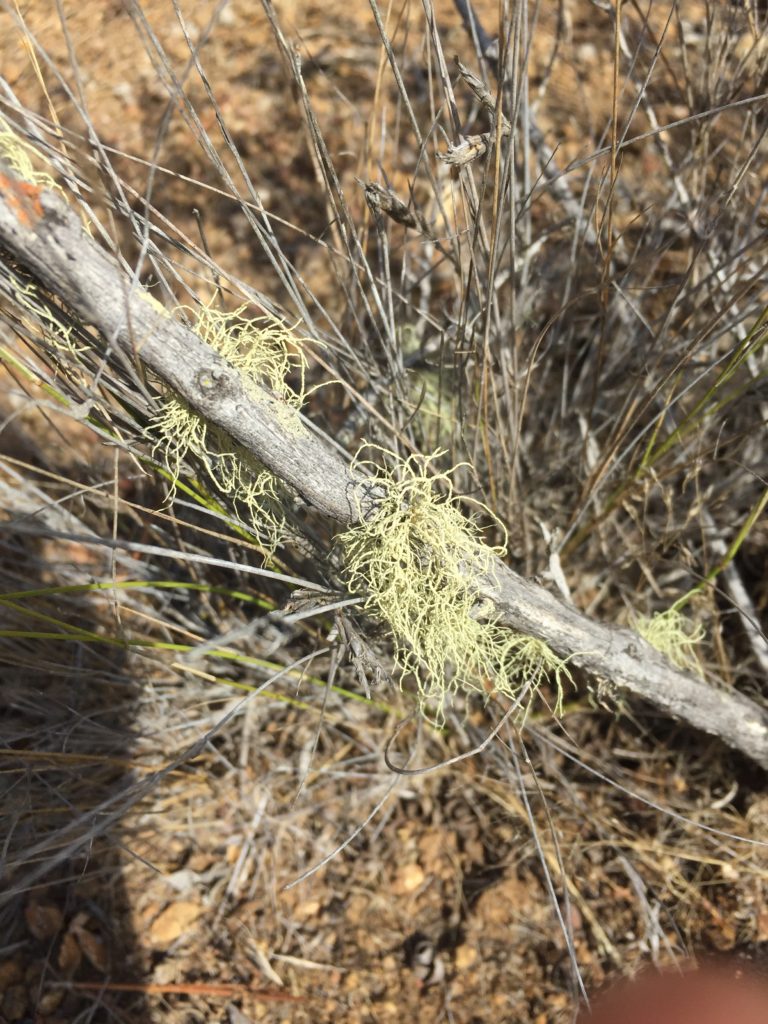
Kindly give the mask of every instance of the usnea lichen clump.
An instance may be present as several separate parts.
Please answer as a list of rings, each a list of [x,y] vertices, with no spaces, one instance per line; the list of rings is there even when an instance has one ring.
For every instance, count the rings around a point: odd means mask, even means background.
[[[39,288],[30,281],[24,281],[9,268],[7,272],[8,281],[15,299],[20,307],[30,313],[32,317],[24,319],[24,324],[31,333],[40,328],[45,338],[55,349],[75,356],[84,349],[75,343],[72,337],[74,325],[66,323],[66,318],[56,310],[55,305],[43,296]],[[0,159],[11,168],[16,177],[38,188],[57,192],[62,196],[66,195],[48,172],[35,170],[35,161],[40,159],[40,154],[28,143],[19,137],[4,119],[0,116]]]
[[[64,192],[49,173],[35,170],[33,159],[39,159],[39,155],[35,149],[16,134],[4,119],[0,116],[0,157],[14,172],[18,178],[35,185],[42,189],[48,189],[56,191],[63,196]]]
[[[247,515],[242,522],[256,533],[267,552],[271,554],[280,542],[284,526],[276,479],[249,452],[222,429],[208,422],[177,395],[170,393],[164,399],[161,410],[152,420],[150,431],[155,441],[155,451],[161,451],[174,485],[179,479],[185,459],[191,454],[198,458],[218,490],[242,505]],[[270,318],[247,318],[242,316],[245,306],[227,314],[202,304],[197,310],[180,307],[190,317],[192,330],[239,371],[245,387],[257,398],[260,390],[267,389],[284,405],[287,414],[296,418],[304,399],[304,378],[306,362],[295,337],[280,321]],[[299,388],[295,391],[288,382],[289,374],[298,378]]]
[[[638,617],[633,624],[635,629],[646,641],[663,654],[677,667],[683,670],[702,674],[701,666],[696,657],[695,648],[704,639],[705,633],[703,626],[694,624],[682,614],[680,610],[674,607],[649,617]]]
[[[432,467],[441,454],[439,450],[430,456],[413,456],[397,464],[396,472],[377,475],[377,483],[384,495],[374,516],[347,530],[340,538],[348,588],[365,594],[365,609],[390,627],[402,681],[409,674],[416,680],[421,709],[442,722],[446,704],[458,691],[488,694],[496,692],[514,700],[532,697],[545,678],[551,675],[557,686],[559,708],[564,680],[571,679],[566,664],[542,641],[513,631],[484,616],[482,599],[474,580],[493,572],[494,559],[504,551],[484,545],[478,523],[464,515],[451,485],[451,474],[437,471]]]
[[[22,322],[30,333],[40,332],[51,347],[61,353],[66,353],[75,357],[86,350],[86,346],[77,342],[74,337],[74,324],[66,322],[66,315],[56,307],[55,303],[46,297],[39,287],[30,281],[24,281],[9,268],[7,272],[7,279],[14,298],[20,308],[31,315],[22,317]],[[86,380],[85,373],[78,373],[77,358],[71,364],[70,374],[77,375],[81,383]]]

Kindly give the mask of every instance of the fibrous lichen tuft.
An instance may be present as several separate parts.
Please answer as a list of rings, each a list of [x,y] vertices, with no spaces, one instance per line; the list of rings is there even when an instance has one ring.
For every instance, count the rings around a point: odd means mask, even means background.
[[[702,669],[695,653],[696,646],[704,639],[705,633],[703,626],[691,622],[677,607],[673,607],[650,617],[638,617],[633,624],[635,629],[646,641],[663,654],[677,667],[686,671],[693,671],[701,675]]]
[[[244,524],[256,533],[267,552],[271,554],[280,542],[285,523],[275,477],[223,429],[209,423],[178,396],[169,392],[164,398],[160,411],[150,423],[150,433],[155,442],[155,451],[161,452],[174,484],[179,478],[183,463],[189,454],[197,456],[217,489],[245,508]],[[180,306],[192,322],[192,330],[240,372],[245,387],[257,396],[263,388],[272,393],[296,420],[304,398],[304,378],[306,363],[297,339],[285,325],[273,318],[248,318],[243,316],[245,305],[230,313],[219,311],[206,304],[194,310]],[[298,390],[289,385],[289,375],[298,380]]]
[[[31,145],[17,135],[6,121],[0,116],[0,159],[10,166],[17,177],[40,188],[54,190],[64,195],[63,191],[48,172],[35,170],[34,160],[39,159],[39,154]]]
[[[571,679],[567,666],[543,641],[512,631],[485,615],[476,580],[493,572],[494,559],[503,553],[503,548],[485,545],[477,519],[465,517],[451,482],[452,473],[436,471],[435,464],[443,453],[438,451],[428,456],[415,456],[396,461],[394,472],[377,472],[377,483],[384,494],[375,514],[340,535],[347,586],[365,595],[365,610],[386,623],[391,631],[401,680],[410,675],[415,679],[421,708],[441,722],[447,702],[459,691],[489,694],[496,692],[516,701],[532,695],[548,675],[555,679],[560,706],[564,681]],[[371,463],[357,455],[356,465],[370,467]]]

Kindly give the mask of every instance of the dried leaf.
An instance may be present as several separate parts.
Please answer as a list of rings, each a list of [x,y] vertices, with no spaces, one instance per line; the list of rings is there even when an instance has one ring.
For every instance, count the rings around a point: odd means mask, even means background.
[[[107,973],[109,966],[109,959],[105,942],[100,936],[87,928],[86,924],[89,920],[87,915],[82,913],[77,915],[70,926],[70,933],[75,936],[82,952],[93,967],[102,973]]]
[[[69,930],[64,936],[58,954],[58,965],[60,970],[66,975],[70,976],[74,975],[80,965],[82,958],[82,950],[74,934]]]
[[[165,948],[184,934],[184,933],[203,912],[203,907],[198,903],[190,901],[179,901],[168,906],[155,920],[150,927],[149,936],[152,945],[159,948]]]
[[[34,938],[40,941],[51,939],[60,931],[63,925],[63,916],[59,908],[52,904],[32,901],[27,906],[25,910],[25,918],[28,929]]]

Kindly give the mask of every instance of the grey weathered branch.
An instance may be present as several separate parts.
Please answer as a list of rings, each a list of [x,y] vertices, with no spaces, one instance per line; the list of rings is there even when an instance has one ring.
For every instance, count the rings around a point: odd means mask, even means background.
[[[733,748],[745,753],[764,768],[768,768],[768,712],[754,701],[732,689],[717,687],[674,667],[667,658],[632,630],[594,622],[538,585],[517,575],[505,565],[500,565],[493,576],[483,580],[480,587],[481,594],[492,601],[502,623],[522,632],[544,639],[560,656],[569,657],[569,663],[583,670],[595,681],[650,702],[663,712],[709,734],[717,736]]]
[[[265,389],[255,398],[237,371],[189,329],[157,305],[84,230],[80,219],[60,195],[17,179],[11,170],[0,163],[0,244],[29,270],[47,289],[132,360],[140,360],[210,422],[219,425],[263,462],[276,476],[288,482],[317,510],[341,522],[348,522],[360,506],[365,510],[370,484],[353,480],[340,457],[302,425],[300,417]]]
[[[223,428],[318,511],[346,525],[375,508],[376,490],[371,481],[353,473],[332,448],[305,428],[275,396],[245,388],[238,373],[188,328],[159,309],[111,257],[85,232],[76,214],[59,195],[18,179],[11,169],[0,164],[0,246],[82,319],[129,358],[141,361],[211,422]],[[751,700],[729,689],[714,687],[673,667],[663,656],[632,631],[595,623],[533,582],[525,580],[499,561],[492,574],[478,583],[481,593],[492,601],[500,620],[511,628],[546,641],[560,655],[599,681],[648,701],[665,713],[716,737],[768,769],[768,713]]]

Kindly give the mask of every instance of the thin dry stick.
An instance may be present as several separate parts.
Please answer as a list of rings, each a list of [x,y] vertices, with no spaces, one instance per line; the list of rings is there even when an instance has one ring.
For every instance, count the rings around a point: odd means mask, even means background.
[[[133,360],[140,360],[210,422],[221,427],[320,512],[346,525],[376,511],[376,484],[351,471],[331,446],[286,414],[286,406],[268,392],[246,388],[238,372],[188,328],[154,306],[117,263],[85,231],[77,215],[58,194],[19,179],[11,169],[0,162],[0,245],[112,346]],[[768,712],[741,694],[712,686],[673,667],[666,658],[631,630],[597,624],[497,560],[491,572],[476,582],[480,596],[492,602],[492,614],[505,626],[547,642],[556,653],[600,683],[645,699],[664,712],[714,736],[768,769]]]
[[[50,987],[65,988],[75,991],[88,991],[100,993],[126,992],[147,995],[158,995],[175,994],[233,998],[242,997],[262,1001],[300,1003],[306,1003],[308,999],[285,992],[255,988],[245,984],[193,983],[124,983],[104,981],[105,982],[52,982]]]

